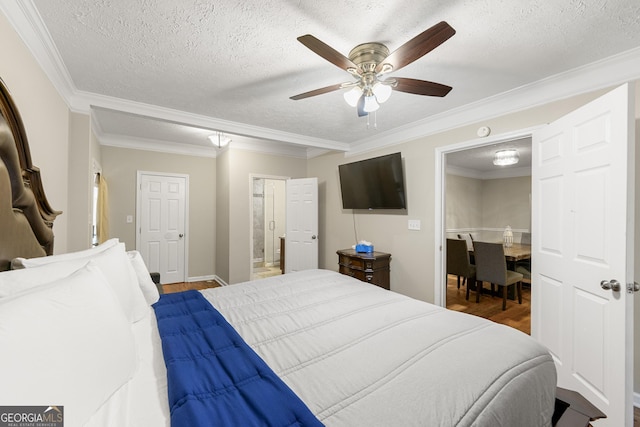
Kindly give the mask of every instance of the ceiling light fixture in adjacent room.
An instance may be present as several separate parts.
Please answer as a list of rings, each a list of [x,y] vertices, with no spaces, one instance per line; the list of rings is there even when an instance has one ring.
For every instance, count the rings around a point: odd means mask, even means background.
[[[221,132],[216,132],[215,134],[208,136],[208,138],[214,146],[218,149],[220,149],[224,147],[229,144],[232,140]]]
[[[515,149],[508,149],[502,150],[496,152],[494,156],[493,164],[500,166],[506,166],[510,165],[517,164],[519,160],[519,152]]]

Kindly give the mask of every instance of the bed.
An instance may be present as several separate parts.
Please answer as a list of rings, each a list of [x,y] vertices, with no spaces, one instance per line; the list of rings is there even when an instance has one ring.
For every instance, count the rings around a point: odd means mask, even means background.
[[[328,270],[311,270],[211,289],[159,296],[139,253],[128,249],[117,238],[81,252],[52,255],[53,235],[50,227],[58,214],[46,201],[36,168],[31,164],[24,128],[6,87],[1,83],[0,154],[0,270],[0,286],[0,407],[30,405],[45,414],[62,413],[67,426],[269,425],[386,426],[551,426],[557,382],[553,360],[545,348],[517,330],[410,298]]]

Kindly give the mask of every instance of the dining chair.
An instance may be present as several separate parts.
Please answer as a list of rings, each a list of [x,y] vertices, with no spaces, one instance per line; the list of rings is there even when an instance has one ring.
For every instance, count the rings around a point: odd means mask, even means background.
[[[473,245],[474,239],[472,234],[470,233],[459,233],[458,235],[458,239],[460,239],[465,240],[465,241],[467,245],[467,249],[469,252],[470,257],[470,261],[473,265],[474,263],[474,257],[473,252],[474,248]]]
[[[518,302],[522,304],[522,283],[523,275],[514,271],[507,270],[505,255],[502,243],[476,242],[474,244],[474,250],[476,265],[476,302],[479,302],[483,286],[483,282],[488,282],[502,287],[503,305],[501,310],[506,310],[507,292],[508,286],[515,285],[517,290]]]
[[[447,239],[446,255],[447,265],[447,274],[457,275],[458,281],[458,288],[460,288],[460,279],[462,276],[465,280],[467,289],[466,292],[466,298],[468,301],[470,287],[474,287],[476,280],[476,267],[470,262],[469,253],[466,242],[460,239]]]

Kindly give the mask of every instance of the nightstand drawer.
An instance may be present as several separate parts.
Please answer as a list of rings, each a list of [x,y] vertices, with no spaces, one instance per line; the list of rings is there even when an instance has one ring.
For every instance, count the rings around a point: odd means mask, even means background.
[[[390,289],[390,254],[380,252],[366,253],[358,253],[351,249],[337,251],[339,263],[339,272],[365,282],[373,284],[382,287],[386,289]]]

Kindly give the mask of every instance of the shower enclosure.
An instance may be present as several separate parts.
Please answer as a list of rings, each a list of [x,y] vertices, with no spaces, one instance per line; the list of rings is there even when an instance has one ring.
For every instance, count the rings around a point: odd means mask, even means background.
[[[278,270],[280,261],[280,237],[284,236],[285,230],[285,179],[253,178],[253,264],[254,273],[259,272],[265,272],[271,269],[275,274]]]

